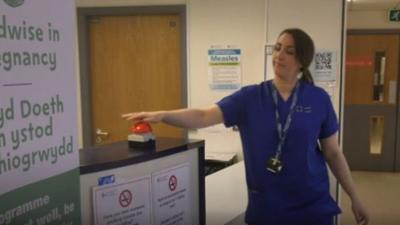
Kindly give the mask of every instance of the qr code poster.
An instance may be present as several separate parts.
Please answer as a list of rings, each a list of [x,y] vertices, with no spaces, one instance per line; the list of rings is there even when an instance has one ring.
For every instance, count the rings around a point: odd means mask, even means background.
[[[336,52],[332,51],[316,51],[313,62],[310,69],[314,79],[317,82],[329,82],[336,81],[337,73],[337,56]]]

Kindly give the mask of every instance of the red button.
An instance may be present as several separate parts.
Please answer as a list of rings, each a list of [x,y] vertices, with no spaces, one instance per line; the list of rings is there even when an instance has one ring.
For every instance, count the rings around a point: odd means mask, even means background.
[[[147,133],[152,132],[152,129],[149,123],[145,122],[138,122],[134,124],[130,129],[132,133],[139,134]]]

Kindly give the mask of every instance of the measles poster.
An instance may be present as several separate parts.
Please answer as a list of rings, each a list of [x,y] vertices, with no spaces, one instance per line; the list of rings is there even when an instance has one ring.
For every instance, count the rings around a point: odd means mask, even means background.
[[[211,90],[238,90],[241,86],[241,49],[225,48],[212,48],[208,50],[208,76],[209,86]]]
[[[56,0],[0,0],[0,161],[0,225],[16,224],[23,225],[43,225],[54,224],[67,225],[80,224],[79,175],[79,156],[77,146],[77,92],[75,59],[76,53],[76,22],[74,1]]]

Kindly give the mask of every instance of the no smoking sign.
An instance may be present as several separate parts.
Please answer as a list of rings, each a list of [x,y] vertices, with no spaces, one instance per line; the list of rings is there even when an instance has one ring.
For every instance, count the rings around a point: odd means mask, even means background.
[[[170,191],[174,191],[177,187],[178,183],[178,181],[175,175],[172,175],[169,179],[169,187]]]
[[[125,190],[121,192],[119,196],[119,202],[120,206],[125,207],[123,208],[127,207],[131,204],[132,200],[133,197],[131,192],[129,190]]]

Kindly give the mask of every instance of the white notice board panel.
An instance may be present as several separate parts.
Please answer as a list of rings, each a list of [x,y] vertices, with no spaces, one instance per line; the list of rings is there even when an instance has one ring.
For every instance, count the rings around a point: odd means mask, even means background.
[[[211,90],[238,90],[241,86],[241,49],[221,48],[217,49],[208,49],[208,59],[209,63],[208,72],[209,85]]]
[[[186,163],[179,166],[154,173],[152,177],[153,197],[153,201],[154,225],[184,225],[193,224],[191,212],[192,201],[191,196],[192,184],[190,180],[190,169],[189,164]]]
[[[146,176],[137,179],[105,186],[97,186],[93,187],[93,208],[95,225],[119,225],[123,224],[140,225],[147,225],[151,224],[151,209],[150,176]]]
[[[337,55],[336,51],[326,50],[317,50],[315,53],[314,59],[310,67],[311,72],[315,82],[336,82],[337,78],[337,70],[338,64],[337,59]]]
[[[178,214],[183,212],[184,215],[179,217],[181,221],[174,224],[197,225],[201,224],[205,218],[204,214],[204,176],[199,177],[199,152],[205,149],[199,149],[203,145],[199,145],[200,147],[197,147],[165,156],[142,162],[100,171],[88,172],[83,173],[80,178],[81,186],[81,197],[82,225],[91,224],[95,224],[95,217],[101,218],[100,213],[103,212],[103,217],[116,215],[120,212],[124,212],[125,207],[120,207],[115,199],[119,199],[119,195],[122,189],[132,189],[132,201],[134,205],[140,202],[147,202],[141,205],[151,205],[142,210],[145,218],[150,217],[150,220],[146,219],[147,223],[138,223],[136,219],[125,224],[143,224],[154,225],[161,217],[165,221],[163,225],[171,224],[172,219],[168,220],[167,215],[176,218]],[[152,202],[161,202],[165,204],[170,204],[171,208],[165,207],[155,207]],[[158,138],[159,144],[170,143],[170,138]],[[122,202],[129,202],[129,193],[125,192],[122,196]],[[174,191],[169,190],[165,185],[169,185],[171,174],[176,177],[171,179],[171,187]],[[112,197],[102,199],[102,193]],[[167,183],[162,179],[165,175],[169,178]],[[106,151],[94,151],[98,153],[102,154]],[[168,196],[169,191],[174,196]],[[143,199],[137,197],[138,193]],[[160,208],[166,211],[160,212]],[[176,204],[171,204],[173,200]],[[94,152],[89,151],[90,155]],[[112,222],[108,224],[116,224]],[[135,205],[134,208],[139,206]]]

